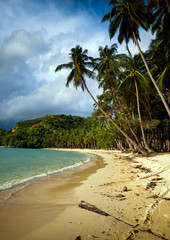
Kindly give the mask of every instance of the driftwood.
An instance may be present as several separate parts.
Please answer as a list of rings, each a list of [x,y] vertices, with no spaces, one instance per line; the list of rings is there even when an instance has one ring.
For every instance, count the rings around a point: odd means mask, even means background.
[[[110,216],[117,220],[126,224],[129,226],[133,227],[134,231],[135,234],[139,232],[139,231],[142,232],[146,232],[152,234],[152,235],[157,237],[161,239],[167,240],[169,239],[165,238],[159,234],[159,235],[153,232],[149,229],[143,229],[143,228],[141,229],[139,224],[135,225],[129,223],[120,219],[105,212],[104,212],[96,207],[97,206],[88,203],[84,201],[80,201],[82,202],[79,204],[79,208],[80,207],[93,212],[106,216]],[[126,239],[131,239],[132,233],[131,231],[130,234]],[[77,240],[81,240],[81,236],[79,236],[75,239]],[[170,200],[170,198],[164,198],[162,199],[169,200]],[[98,238],[93,235],[91,236],[94,238]],[[133,235],[134,237],[134,234]]]
[[[97,213],[104,216],[111,216],[109,214],[99,209],[94,205],[88,203],[84,201],[80,201],[82,202],[79,204],[79,207],[83,208],[90,211]]]

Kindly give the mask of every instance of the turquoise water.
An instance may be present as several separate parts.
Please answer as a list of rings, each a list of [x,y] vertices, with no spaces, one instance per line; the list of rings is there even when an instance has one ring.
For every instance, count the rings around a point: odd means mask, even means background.
[[[88,162],[90,159],[89,155],[75,152],[59,151],[46,150],[30,149],[5,148],[0,148],[0,190],[10,188],[18,184],[25,183],[23,182],[29,181],[35,178],[43,177],[59,172],[69,169],[77,167],[81,165],[85,162]]]

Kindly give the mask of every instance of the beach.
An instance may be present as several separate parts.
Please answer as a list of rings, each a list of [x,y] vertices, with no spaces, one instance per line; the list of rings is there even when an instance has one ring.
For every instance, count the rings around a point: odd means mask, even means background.
[[[2,240],[38,240],[43,239],[71,240],[80,239],[84,240],[88,239],[115,240],[141,239],[145,240],[170,239],[170,153],[164,153],[154,154],[144,157],[138,154],[122,153],[118,151],[78,149],[73,150],[68,151],[76,151],[89,154],[94,155],[94,159],[90,162],[78,168],[58,174],[52,177],[44,178],[35,181],[31,184],[16,191],[1,204],[0,213],[0,231]],[[107,214],[105,215],[78,207],[82,200]]]

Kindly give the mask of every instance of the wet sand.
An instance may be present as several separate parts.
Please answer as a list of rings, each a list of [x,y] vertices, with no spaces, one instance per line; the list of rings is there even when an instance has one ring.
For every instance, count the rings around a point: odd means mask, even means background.
[[[170,239],[170,154],[158,154],[148,157],[140,157],[139,155],[125,154],[116,151],[94,150],[75,150],[86,153],[93,154],[97,154],[97,159],[77,169],[70,171],[64,172],[55,176],[35,181],[30,185],[15,193],[2,204],[0,211],[0,239],[5,240],[44,240],[48,239],[67,240],[76,239],[79,235],[82,240],[89,239],[115,240],[132,239],[154,240],[161,239]],[[83,209],[78,206],[81,200],[85,201],[96,206],[111,216],[103,216],[93,212]]]

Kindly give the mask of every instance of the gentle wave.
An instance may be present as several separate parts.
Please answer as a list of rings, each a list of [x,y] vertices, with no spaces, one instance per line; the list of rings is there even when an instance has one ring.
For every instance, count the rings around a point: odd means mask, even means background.
[[[70,170],[81,166],[85,163],[88,163],[90,160],[90,156],[88,159],[83,161],[84,162],[79,162],[73,165],[67,166],[68,167],[63,167],[63,168],[52,171],[48,171],[47,173],[44,173],[32,176],[24,179],[18,180],[13,180],[9,182],[3,183],[5,184],[0,185],[0,190],[10,189],[11,188],[16,186],[20,184],[23,184],[34,179],[45,177],[62,172],[66,170]]]

